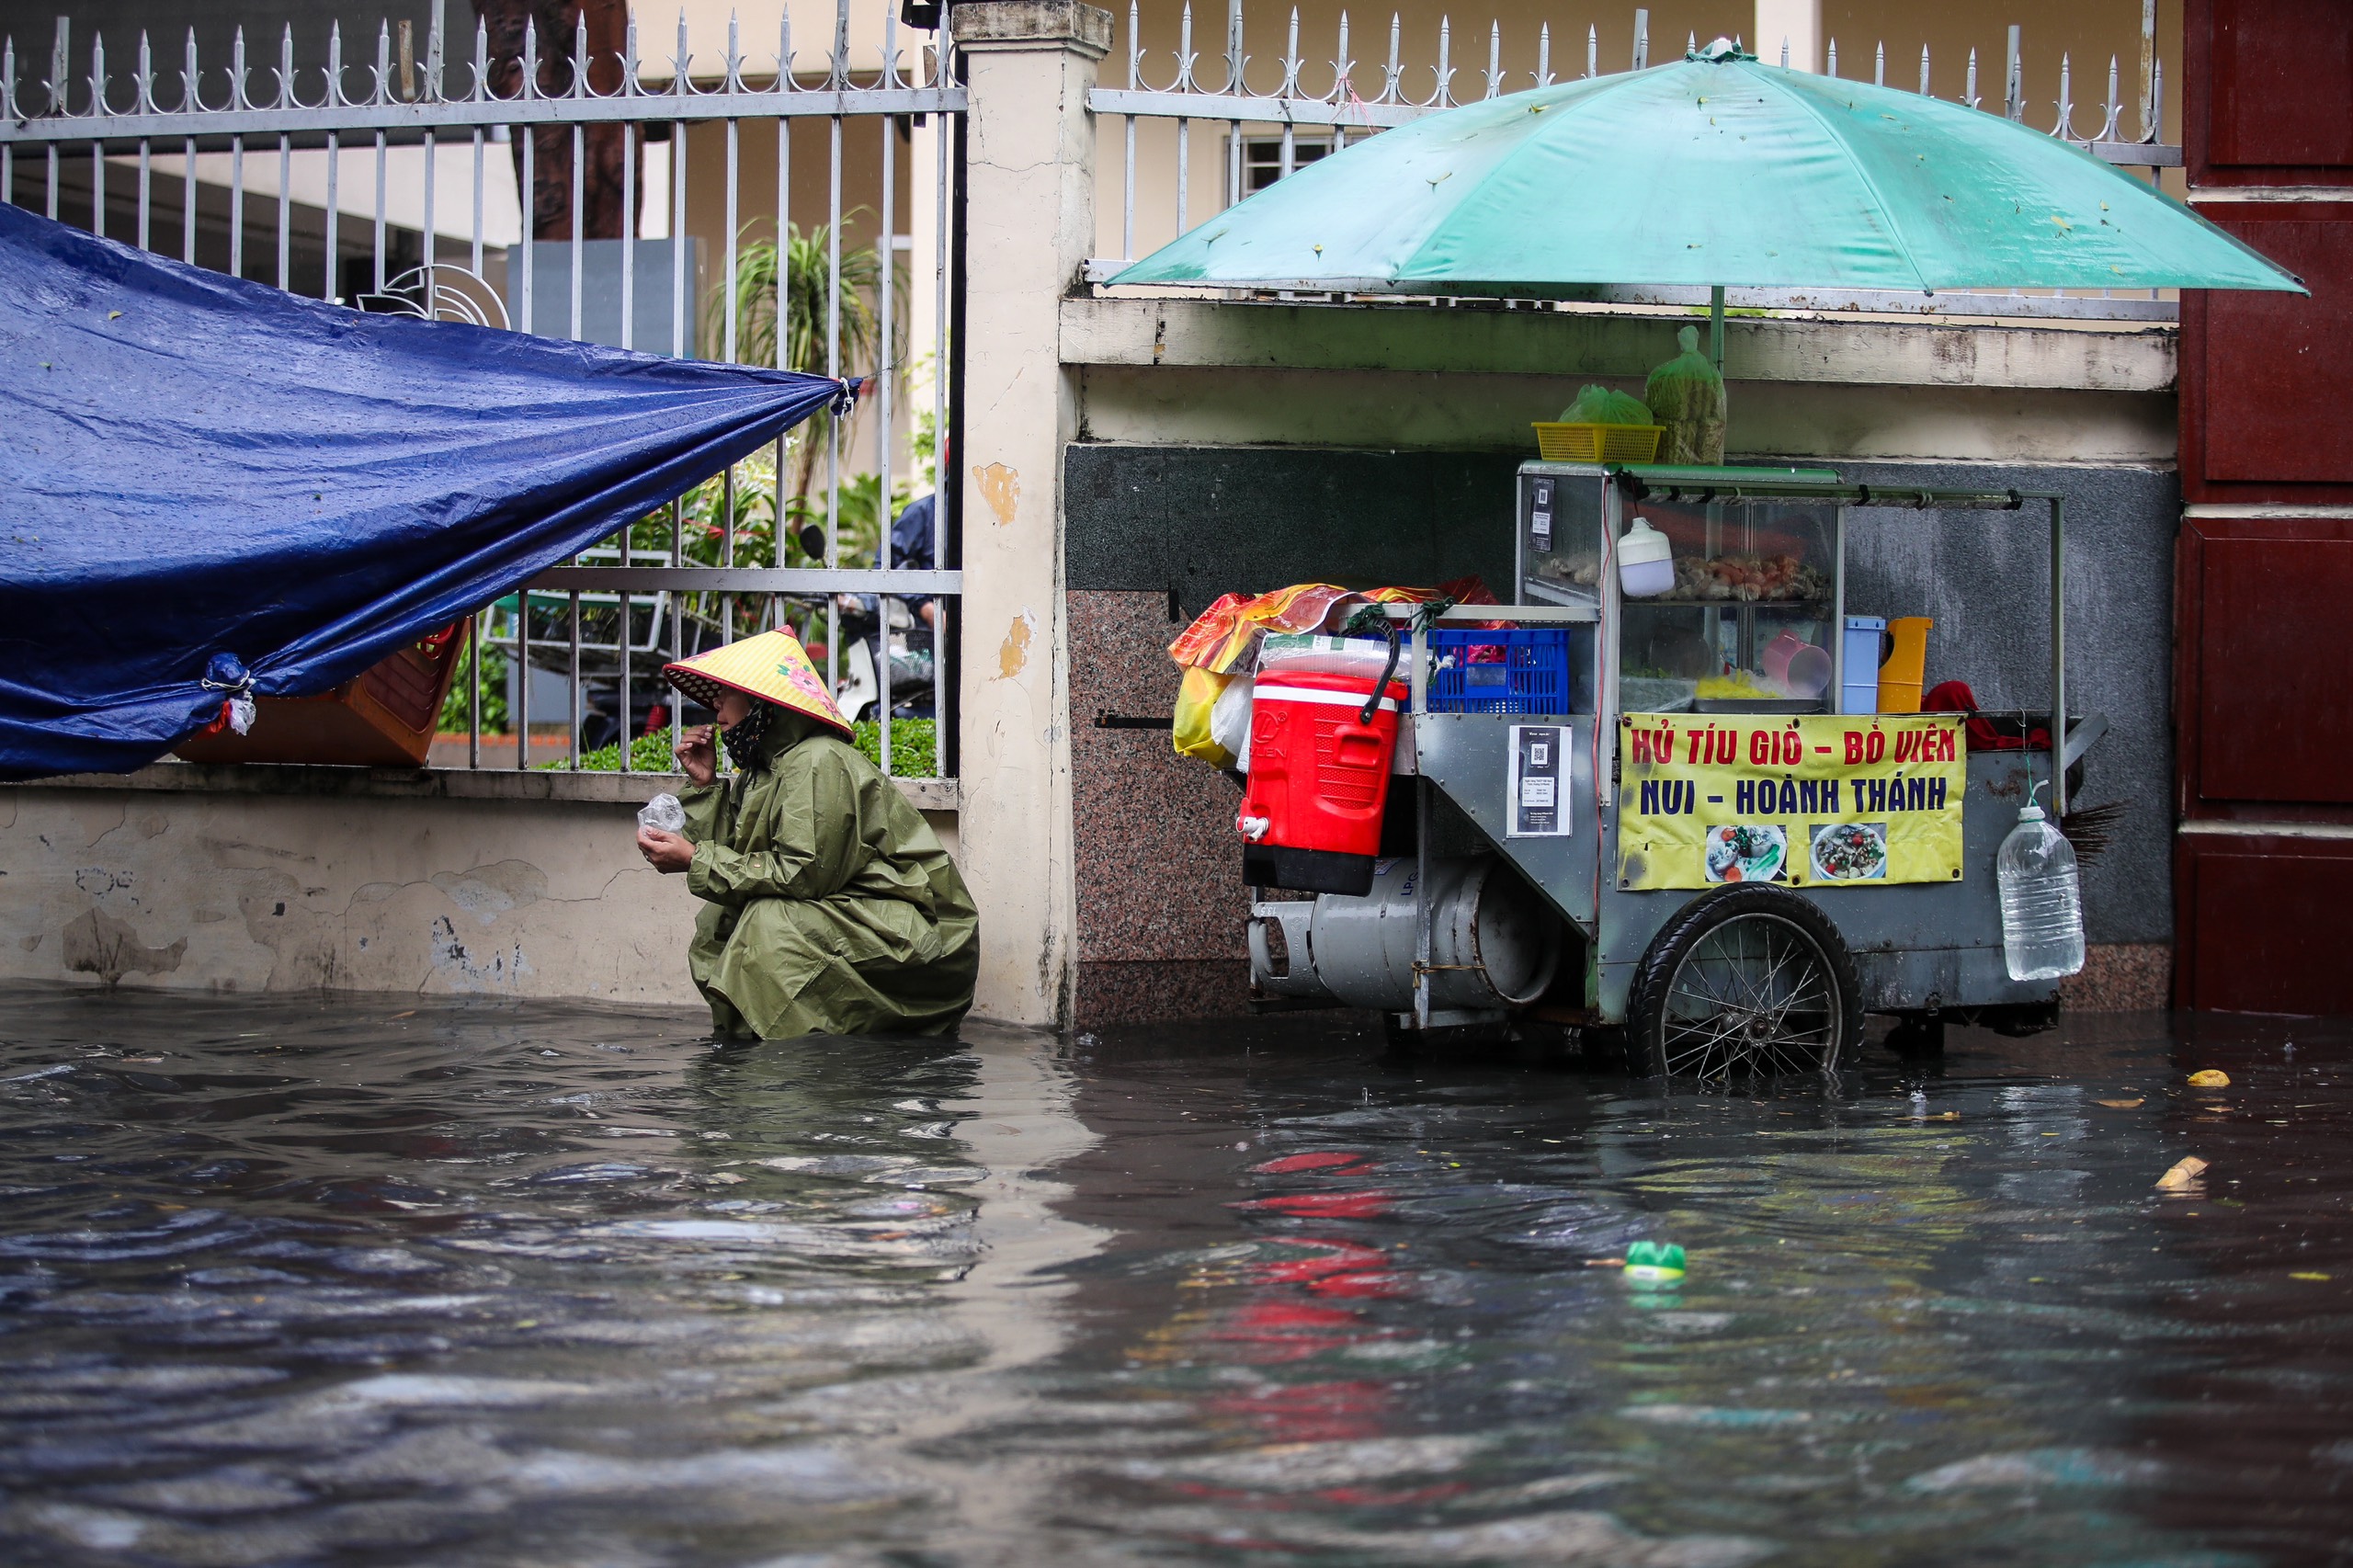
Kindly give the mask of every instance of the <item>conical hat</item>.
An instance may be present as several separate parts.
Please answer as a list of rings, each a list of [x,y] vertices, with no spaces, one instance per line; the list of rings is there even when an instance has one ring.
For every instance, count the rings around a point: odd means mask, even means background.
[[[853,735],[850,724],[843,719],[801,644],[788,631],[776,629],[663,667],[662,675],[677,690],[702,706],[716,708],[722,688],[731,688],[817,720],[837,730],[846,739]]]

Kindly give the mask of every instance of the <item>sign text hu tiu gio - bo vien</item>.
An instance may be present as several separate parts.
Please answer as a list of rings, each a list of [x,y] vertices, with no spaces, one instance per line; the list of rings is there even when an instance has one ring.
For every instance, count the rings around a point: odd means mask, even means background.
[[[1620,886],[1633,890],[1702,888],[1728,883],[1768,882],[1813,887],[1960,880],[1967,754],[1961,715],[1763,716],[1745,719],[1688,714],[1629,714],[1620,719]]]

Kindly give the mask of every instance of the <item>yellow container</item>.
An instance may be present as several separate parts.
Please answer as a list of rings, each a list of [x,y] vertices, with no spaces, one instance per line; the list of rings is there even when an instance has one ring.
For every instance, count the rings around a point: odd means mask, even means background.
[[[1659,426],[1628,426],[1579,423],[1537,422],[1532,426],[1537,434],[1540,458],[1545,461],[1648,463],[1654,461],[1665,429]]]
[[[1924,686],[1926,643],[1933,622],[1929,618],[1891,619],[1887,629],[1893,649],[1879,669],[1877,709],[1880,713],[1919,713]]]

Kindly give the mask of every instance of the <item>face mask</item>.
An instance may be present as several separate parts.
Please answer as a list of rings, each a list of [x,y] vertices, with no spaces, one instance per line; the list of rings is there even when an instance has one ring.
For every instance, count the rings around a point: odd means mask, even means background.
[[[739,771],[748,771],[757,765],[762,742],[767,732],[772,709],[768,703],[755,700],[745,717],[722,733],[722,739],[729,757]]]

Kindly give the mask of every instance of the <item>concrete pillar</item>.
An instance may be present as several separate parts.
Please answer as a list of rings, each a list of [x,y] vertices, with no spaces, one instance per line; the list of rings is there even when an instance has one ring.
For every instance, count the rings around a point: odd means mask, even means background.
[[[966,260],[963,424],[958,446],[964,503],[960,831],[962,867],[980,910],[983,953],[976,1012],[1009,1023],[1057,1025],[1066,1020],[1072,986],[1075,921],[1061,475],[1063,449],[1076,436],[1076,381],[1059,360],[1058,304],[1077,282],[1094,239],[1093,131],[1085,99],[1111,40],[1112,15],[1075,0],[971,0],[949,13],[972,90],[965,170]]]
[[[1823,65],[1823,46],[1820,0],[1756,0],[1756,29],[1752,47],[1761,62],[1779,64],[1785,41],[1788,48],[1788,63],[1793,68],[1819,74]]]

